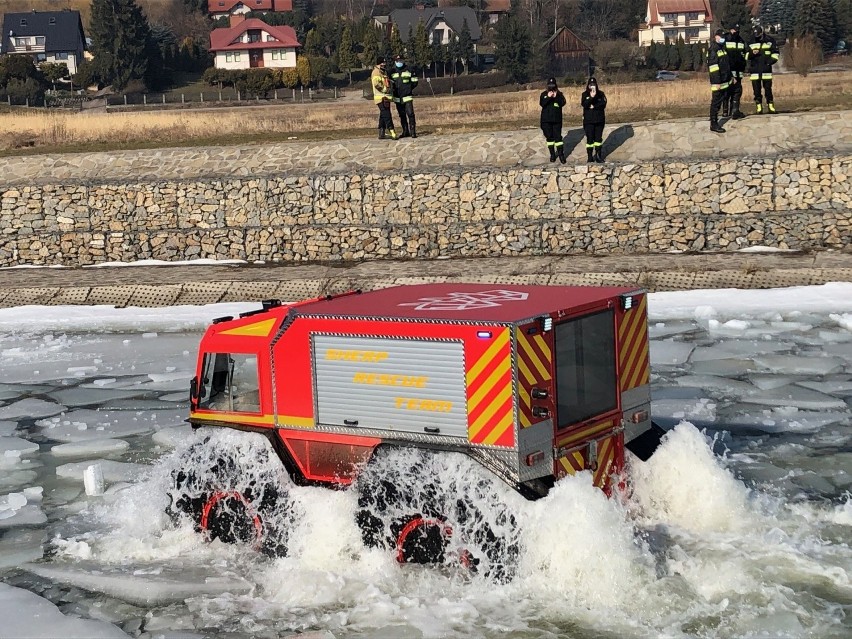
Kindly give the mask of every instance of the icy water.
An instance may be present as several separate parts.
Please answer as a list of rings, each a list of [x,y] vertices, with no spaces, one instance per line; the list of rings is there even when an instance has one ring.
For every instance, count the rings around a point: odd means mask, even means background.
[[[561,481],[546,499],[528,503],[498,483],[478,500],[485,517],[494,522],[507,511],[515,515],[518,550],[514,577],[505,584],[460,569],[399,566],[388,552],[364,548],[354,518],[356,499],[352,492],[290,487],[288,558],[269,560],[247,548],[205,543],[188,525],[175,527],[164,514],[171,469],[195,437],[185,424],[187,387],[204,318],[188,322],[169,320],[168,308],[145,318],[91,324],[36,309],[28,320],[0,326],[0,636],[275,637],[297,635],[313,639],[434,637],[603,638],[660,637],[849,639],[852,631],[852,315],[820,311],[769,311],[759,306],[723,311],[687,303],[661,306],[651,320],[654,414],[670,431],[653,460],[630,468],[634,492],[627,501],[607,500],[585,474]],[[280,473],[250,436],[226,432],[219,437],[263,473]],[[445,460],[429,470],[460,491],[482,473],[462,457]],[[103,496],[86,496],[84,475],[97,464],[107,488]]]

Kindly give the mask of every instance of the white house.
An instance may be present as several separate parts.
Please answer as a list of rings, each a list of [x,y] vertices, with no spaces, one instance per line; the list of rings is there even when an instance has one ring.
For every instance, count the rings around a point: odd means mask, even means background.
[[[430,44],[439,43],[443,45],[449,44],[451,37],[457,38],[466,21],[473,43],[477,43],[481,38],[481,30],[475,12],[469,7],[452,7],[426,8],[419,6],[413,9],[399,9],[391,12],[389,22],[397,26],[402,41],[407,43],[409,33],[414,34],[419,22],[423,22],[429,37]]]
[[[86,43],[80,13],[76,11],[65,10],[50,12],[8,13],[4,15],[2,34],[0,38],[0,54],[22,54],[31,56],[36,63],[47,62],[65,64],[70,74],[74,75],[83,59]]]
[[[289,12],[293,10],[293,5],[292,0],[208,0],[208,12],[212,18],[241,14],[245,14],[251,11],[270,12]]]
[[[709,43],[711,38],[711,28],[713,20],[709,0],[648,0],[645,24],[639,27],[638,38],[640,46],[649,46],[653,43],[664,43],[667,39],[671,42],[676,42],[679,37],[689,44],[696,43]]]
[[[241,16],[236,15],[231,17],[231,27],[212,30],[210,37],[210,51],[215,54],[215,68],[235,70],[253,68],[289,68],[296,67],[296,49],[301,46],[292,27],[286,26],[271,26],[258,19],[245,19]]]

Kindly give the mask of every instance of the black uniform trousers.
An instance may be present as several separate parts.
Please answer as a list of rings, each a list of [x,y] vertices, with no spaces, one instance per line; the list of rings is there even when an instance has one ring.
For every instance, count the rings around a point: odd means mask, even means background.
[[[410,134],[411,129],[416,129],[416,120],[414,111],[413,100],[410,100],[406,102],[396,102],[396,107],[400,122],[403,134]]]
[[[390,107],[391,101],[386,98],[377,103],[379,111],[379,121],[378,125],[379,129],[388,130],[393,130],[394,128]]]
[[[586,148],[596,148],[602,146],[602,138],[605,125],[604,123],[584,123],[583,127],[586,135]]]
[[[710,110],[710,122],[713,123],[718,121],[718,117],[719,111],[724,101],[727,99],[728,89],[720,89],[712,91]]]
[[[772,80],[771,78],[763,78],[761,74],[758,74],[758,78],[751,80],[754,96],[755,103],[762,103],[761,87],[765,94],[767,103],[773,103]]]
[[[729,85],[726,98],[731,103],[731,109],[738,108],[743,92],[742,85],[742,74],[737,75],[735,74]]]
[[[542,122],[540,126],[549,147],[561,146],[563,141],[562,136],[562,125],[558,123],[548,123]]]

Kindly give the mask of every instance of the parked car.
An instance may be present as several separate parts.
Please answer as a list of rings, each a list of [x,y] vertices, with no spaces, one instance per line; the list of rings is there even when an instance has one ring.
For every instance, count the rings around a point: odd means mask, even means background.
[[[655,79],[658,81],[670,81],[678,79],[678,73],[675,71],[661,70],[657,72]]]

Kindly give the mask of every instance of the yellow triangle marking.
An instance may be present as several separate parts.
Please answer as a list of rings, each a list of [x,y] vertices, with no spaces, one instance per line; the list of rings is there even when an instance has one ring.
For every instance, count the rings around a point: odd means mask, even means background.
[[[243,336],[264,337],[268,336],[276,322],[275,318],[270,319],[240,327],[227,330],[221,332],[222,335]]]

